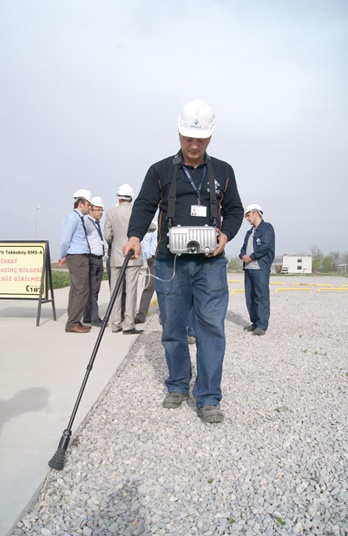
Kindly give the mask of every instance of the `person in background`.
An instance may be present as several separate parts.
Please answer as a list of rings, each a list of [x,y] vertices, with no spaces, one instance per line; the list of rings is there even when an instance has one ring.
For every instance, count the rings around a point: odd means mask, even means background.
[[[91,192],[85,189],[78,189],[74,195],[74,210],[64,219],[60,249],[60,258],[57,263],[60,268],[66,262],[70,276],[70,287],[67,312],[68,316],[65,331],[73,333],[86,333],[90,331],[91,326],[84,326],[81,322],[83,312],[87,302],[89,291],[89,261],[90,247],[87,239],[87,235],[84,221],[84,217],[89,211],[91,200]]]
[[[101,327],[103,321],[99,315],[98,297],[104,272],[103,258],[105,254],[105,246],[100,223],[103,213],[104,204],[100,197],[92,197],[88,215],[84,217],[88,240],[90,248],[89,263],[89,293],[87,303],[84,312],[83,322],[92,324],[92,326]]]
[[[145,278],[146,285],[142,293],[138,312],[135,318],[135,324],[145,323],[147,314],[155,288],[154,269],[155,259],[157,244],[157,235],[156,233],[157,227],[155,223],[151,223],[147,232],[141,244],[143,257],[147,260],[148,272]]]
[[[208,155],[207,150],[216,124],[214,110],[203,100],[197,99],[184,105],[178,120],[180,152],[154,164],[149,168],[133,208],[128,230],[128,241],[123,250],[125,256],[132,249],[136,259],[141,255],[141,242],[158,208],[159,210],[159,242],[157,250],[155,268],[155,287],[159,304],[162,326],[162,343],[164,347],[169,374],[165,382],[168,391],[163,401],[163,408],[179,408],[188,397],[192,372],[187,337],[188,318],[191,307],[193,309],[197,350],[197,375],[193,389],[198,415],[206,424],[223,422],[224,414],[220,406],[222,395],[221,387],[222,369],[225,350],[225,335],[224,322],[228,303],[227,262],[224,252],[226,243],[236,235],[242,223],[244,211],[239,195],[233,170],[229,164]],[[215,229],[217,243],[215,251],[207,255],[202,253],[190,254],[185,252],[177,256],[169,250],[169,229],[172,225],[194,227],[208,226]]]
[[[270,304],[269,283],[271,266],[274,259],[275,251],[275,233],[272,225],[263,220],[263,211],[260,205],[256,204],[250,204],[245,211],[245,218],[252,226],[245,235],[244,242],[239,256],[243,261],[245,294],[246,300],[246,304],[250,319],[251,324],[243,328],[254,335],[261,336],[265,334],[268,328],[270,313]]]
[[[104,226],[104,237],[107,242],[111,244],[110,269],[111,267],[111,294],[115,287],[124,262],[123,247],[127,240],[127,231],[132,209],[133,190],[129,184],[124,184],[118,188],[117,195],[119,204],[107,211]],[[125,271],[125,291],[126,295],[125,302],[124,320],[122,320],[122,292],[118,292],[111,315],[112,332],[117,333],[123,331],[123,335],[138,335],[144,331],[135,328],[135,317],[137,301],[137,292],[138,280],[140,269],[143,263],[140,257],[136,259],[130,259]]]

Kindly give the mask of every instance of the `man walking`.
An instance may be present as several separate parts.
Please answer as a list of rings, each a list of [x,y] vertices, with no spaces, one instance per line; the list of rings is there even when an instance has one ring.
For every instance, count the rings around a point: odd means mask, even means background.
[[[85,189],[78,189],[74,195],[74,210],[68,215],[64,221],[62,234],[60,259],[58,261],[59,268],[66,262],[70,275],[70,287],[68,303],[68,319],[66,325],[65,331],[73,333],[86,333],[90,331],[91,327],[82,325],[81,320],[88,297],[89,289],[89,259],[90,247],[87,239],[87,235],[84,220],[84,216],[88,213],[91,201],[91,192]]]
[[[84,312],[83,322],[87,323],[91,323],[92,326],[101,327],[103,322],[99,315],[98,297],[104,272],[103,258],[105,253],[105,247],[100,222],[103,215],[104,204],[100,197],[92,197],[91,204],[88,215],[84,218],[90,250],[89,261],[89,293],[87,303]]]
[[[263,220],[263,211],[260,205],[256,204],[251,204],[246,208],[245,215],[246,220],[252,225],[251,229],[246,233],[243,245],[239,256],[243,261],[245,288],[245,293],[247,309],[250,317],[251,324],[243,328],[254,335],[261,336],[265,334],[267,330],[270,316],[270,307],[269,284],[271,266],[274,259],[275,251],[275,234],[272,225]]]
[[[110,268],[111,270],[111,293],[113,292],[120,274],[124,259],[122,250],[124,245],[127,241],[127,231],[132,209],[133,190],[128,184],[124,184],[118,189],[117,194],[119,204],[107,211],[104,227],[104,236],[106,241],[111,244]],[[138,335],[144,331],[135,328],[135,317],[137,301],[137,292],[138,280],[140,269],[143,263],[141,257],[129,261],[125,273],[125,302],[124,319],[122,319],[122,291],[118,292],[111,315],[112,332],[117,333],[123,331],[123,335]]]
[[[208,155],[206,151],[215,127],[215,115],[212,108],[205,101],[197,99],[184,106],[178,120],[180,152],[152,165],[148,171],[133,209],[128,231],[129,240],[124,249],[124,255],[132,248],[136,259],[140,256],[140,243],[157,209],[159,209],[159,243],[156,258],[155,271],[156,277],[155,286],[160,308],[162,327],[162,338],[169,374],[165,382],[168,391],[163,401],[163,408],[178,408],[188,397],[192,371],[187,337],[188,317],[192,307],[195,320],[195,331],[197,347],[197,375],[193,389],[198,415],[204,422],[211,423],[223,422],[224,414],[220,407],[222,370],[225,348],[225,338],[224,323],[228,302],[227,263],[224,252],[225,244],[237,234],[243,219],[243,208],[239,195],[233,170],[229,164]],[[216,239],[212,254],[196,253],[197,247],[193,244],[178,255],[170,251],[176,249],[169,241],[169,230],[177,230],[179,238],[183,227],[198,229],[197,234],[204,236],[203,228]]]

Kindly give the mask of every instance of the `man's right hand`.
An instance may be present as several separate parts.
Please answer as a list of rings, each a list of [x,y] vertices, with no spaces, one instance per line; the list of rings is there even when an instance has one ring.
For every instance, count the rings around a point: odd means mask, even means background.
[[[123,248],[123,253],[125,257],[131,249],[134,251],[134,255],[130,258],[134,258],[136,259],[140,256],[141,252],[141,247],[140,240],[136,237],[130,237],[128,242],[127,242]]]

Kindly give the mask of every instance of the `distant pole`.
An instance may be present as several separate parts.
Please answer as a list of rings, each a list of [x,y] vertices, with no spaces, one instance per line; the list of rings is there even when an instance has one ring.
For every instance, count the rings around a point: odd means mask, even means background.
[[[37,206],[35,212],[35,229],[34,238],[36,241],[36,237],[37,221],[37,214],[38,210],[42,208],[41,206]]]

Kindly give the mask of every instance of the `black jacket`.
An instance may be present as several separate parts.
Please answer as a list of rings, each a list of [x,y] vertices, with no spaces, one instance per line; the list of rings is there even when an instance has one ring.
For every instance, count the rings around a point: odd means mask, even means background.
[[[178,162],[176,188],[175,219],[171,225],[194,226],[213,225],[210,216],[210,203],[208,177],[206,172],[202,185],[200,197],[201,204],[207,207],[207,217],[201,217],[191,216],[191,205],[197,205],[197,196],[184,171],[180,151],[176,157],[172,156],[154,164],[149,169],[144,180],[139,194],[134,204],[128,230],[128,237],[134,236],[142,240],[158,208],[159,208],[158,233],[158,244],[157,257],[164,259],[174,255],[167,249],[168,239],[168,223],[167,218],[168,196],[173,174],[173,159]],[[218,203],[218,216],[217,227],[231,240],[237,233],[243,220],[243,208],[238,191],[234,174],[232,167],[225,162],[206,155],[206,161],[210,159],[214,171],[216,196]],[[203,176],[204,163],[195,169],[191,166],[187,166],[188,171],[199,185]]]

